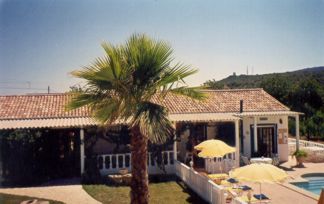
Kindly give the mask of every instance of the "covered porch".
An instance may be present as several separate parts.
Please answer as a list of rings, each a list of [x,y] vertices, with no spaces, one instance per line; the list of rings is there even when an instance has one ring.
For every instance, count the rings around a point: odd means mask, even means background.
[[[189,166],[192,164],[194,168],[200,171],[204,171],[209,173],[226,172],[235,167],[238,167],[240,163],[240,151],[241,147],[240,136],[240,119],[229,114],[192,114],[191,117],[193,117],[190,121],[183,118],[175,123],[176,129],[176,138],[174,146],[174,151],[177,152],[177,160]],[[198,157],[199,152],[194,149],[195,146],[204,141],[214,139],[223,141],[230,146],[235,147],[236,152],[225,155],[223,158],[205,159]],[[204,116],[208,117],[210,118],[204,118]]]
[[[243,112],[235,115],[241,118],[242,122],[242,149],[241,151],[243,155],[249,158],[256,157],[267,157],[271,158],[276,157],[282,162],[288,161],[289,151],[288,145],[289,125],[289,118],[292,119],[290,122],[294,122],[295,129],[293,134],[296,136],[296,146],[298,146],[300,136],[299,135],[299,118],[302,113],[290,111],[275,111],[271,112]]]
[[[161,155],[161,161],[157,161],[157,157],[153,152],[149,152],[147,161],[149,173],[154,174],[166,173],[171,174],[175,173],[175,169],[174,164],[176,160],[187,164],[188,166],[190,161],[194,161],[194,167],[198,169],[210,172],[214,169],[214,171],[229,171],[231,168],[239,166],[240,152],[240,145],[239,128],[240,118],[228,114],[200,113],[198,114],[173,114],[169,116],[171,121],[172,121],[175,129],[174,137],[170,144],[164,149]],[[117,173],[123,169],[131,170],[131,156],[130,152],[106,153],[100,153],[99,149],[97,156],[97,164],[101,174],[104,175]],[[236,152],[214,160],[205,160],[198,157],[197,152],[193,151],[193,146],[209,139],[219,139],[236,148]],[[108,146],[108,144],[104,145],[101,141],[100,145],[100,149],[102,149]],[[217,168],[212,168],[214,164]],[[226,163],[223,161],[229,161]],[[218,167],[222,166],[221,169]]]

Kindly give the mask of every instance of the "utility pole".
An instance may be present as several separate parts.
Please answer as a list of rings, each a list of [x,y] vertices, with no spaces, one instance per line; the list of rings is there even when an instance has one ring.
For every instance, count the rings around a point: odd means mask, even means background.
[[[50,86],[48,86],[48,95],[50,92]]]

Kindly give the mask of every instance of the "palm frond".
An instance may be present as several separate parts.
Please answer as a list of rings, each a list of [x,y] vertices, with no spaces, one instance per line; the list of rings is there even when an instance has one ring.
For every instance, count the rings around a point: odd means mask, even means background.
[[[203,99],[205,95],[200,92],[199,87],[187,87],[184,79],[198,71],[180,63],[171,66],[173,59],[173,51],[170,45],[164,41],[154,40],[143,34],[134,34],[122,45],[113,45],[109,43],[102,43],[102,46],[105,51],[105,56],[100,58],[95,59],[93,63],[80,70],[72,72],[73,76],[86,80],[85,88],[82,93],[77,93],[73,98],[72,102],[68,106],[69,110],[84,106],[88,106],[93,115],[104,124],[110,124],[117,120],[126,120],[134,118],[130,125],[139,125],[141,132],[153,142],[162,143],[173,134],[173,128],[171,123],[168,119],[168,114],[164,107],[150,102],[152,98],[158,94],[163,97],[170,93],[182,95],[196,99]]]
[[[198,70],[197,69],[193,69],[189,66],[185,66],[182,64],[178,63],[173,67],[166,69],[165,73],[164,73],[159,82],[159,86],[161,86],[167,89],[165,90],[175,88],[172,86],[175,86],[179,84],[185,84],[184,79],[185,78],[198,72]]]
[[[164,107],[154,103],[148,102],[143,102],[139,104],[137,111],[134,116],[133,120],[132,125],[138,125],[142,134],[147,137],[154,143],[159,144],[163,144],[168,139],[172,138],[174,131],[172,124],[168,118],[168,114],[165,108]]]
[[[101,95],[93,93],[77,92],[79,93],[74,93],[72,96],[72,100],[65,106],[66,110],[71,110],[79,108],[85,106],[89,106],[89,107],[98,102],[104,99],[105,98]]]

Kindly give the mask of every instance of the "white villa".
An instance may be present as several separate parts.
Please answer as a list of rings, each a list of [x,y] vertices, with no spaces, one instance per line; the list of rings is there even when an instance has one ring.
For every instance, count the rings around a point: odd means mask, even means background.
[[[185,163],[192,156],[196,167],[205,168],[210,164],[204,160],[197,158],[189,152],[193,145],[208,139],[219,139],[236,148],[236,153],[227,157],[235,161],[233,165],[238,166],[240,155],[248,157],[260,156],[269,157],[273,155],[278,155],[280,161],[288,161],[288,117],[294,117],[296,122],[296,138],[298,144],[299,136],[299,112],[294,112],[267,93],[262,89],[228,89],[224,90],[206,90],[207,99],[203,101],[198,101],[175,95],[169,95],[162,101],[154,101],[165,106],[169,112],[169,117],[176,129],[173,144],[163,153],[166,170],[172,173],[174,169],[175,160]],[[4,96],[0,96],[0,130],[27,129],[38,129],[43,131],[54,144],[49,148],[61,145],[63,149],[68,150],[68,155],[58,155],[59,158],[74,162],[74,174],[77,175],[84,172],[85,165],[84,158],[93,155],[98,156],[98,166],[102,174],[116,173],[123,168],[130,168],[130,154],[124,146],[121,151],[115,151],[116,146],[114,142],[98,137],[91,146],[91,151],[86,150],[87,142],[98,134],[98,122],[92,118],[86,107],[71,111],[66,111],[65,106],[71,98],[70,94],[39,94]],[[150,173],[156,173],[160,172],[150,155],[148,163]],[[116,124],[115,130],[120,131],[123,124]]]

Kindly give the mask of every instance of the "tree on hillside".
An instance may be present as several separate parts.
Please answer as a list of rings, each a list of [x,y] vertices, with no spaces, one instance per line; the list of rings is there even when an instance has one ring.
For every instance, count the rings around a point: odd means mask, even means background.
[[[173,136],[174,130],[167,116],[167,111],[163,106],[152,102],[152,97],[157,97],[162,100],[166,95],[172,93],[186,96],[197,99],[202,99],[204,95],[195,88],[188,88],[184,82],[184,78],[198,72],[196,70],[178,63],[172,66],[173,56],[172,58],[173,51],[169,45],[162,41],[153,40],[145,35],[134,34],[128,39],[125,44],[115,46],[108,43],[102,45],[105,51],[105,57],[97,58],[93,64],[78,71],[71,73],[75,76],[86,80],[86,85],[82,91],[76,94],[69,106],[72,109],[87,105],[95,117],[105,125],[109,125],[118,121],[128,122],[131,133],[131,154],[132,170],[131,193],[131,203],[142,204],[148,203],[148,188],[147,153],[148,139],[153,143],[162,144],[169,138]]]
[[[285,77],[275,76],[274,77],[268,78],[262,81],[260,85],[263,89],[281,102],[285,104],[288,104],[289,102],[289,97],[291,93],[291,84]]]
[[[303,112],[308,116],[312,115],[323,106],[323,100],[320,94],[319,90],[321,85],[316,81],[311,79],[304,79],[303,81],[294,88],[293,93],[291,100],[292,107]]]

